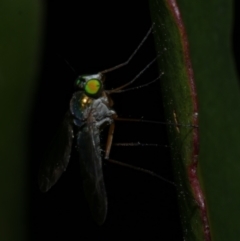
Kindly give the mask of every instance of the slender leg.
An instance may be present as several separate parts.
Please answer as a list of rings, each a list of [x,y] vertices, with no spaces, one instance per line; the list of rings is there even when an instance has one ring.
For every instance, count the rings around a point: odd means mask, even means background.
[[[147,120],[140,119],[128,118],[123,118],[115,117],[114,119],[115,121],[119,121],[134,122],[140,122],[154,124],[160,124],[165,123],[163,124],[167,124],[169,123],[155,121]]]
[[[138,171],[145,173],[154,177],[158,178],[158,179],[170,184],[171,185],[175,187],[177,187],[176,183],[173,182],[159,175],[152,171],[139,167],[128,164],[118,161],[111,159],[107,159],[108,162],[115,164],[132,169]],[[188,194],[190,193],[184,192],[183,191],[184,195],[187,195],[195,204],[196,202],[196,200],[192,198],[192,196]]]
[[[174,182],[170,181],[159,175],[149,170],[143,169],[145,168],[138,167],[128,164],[114,160],[110,159],[107,159],[107,161],[111,162],[111,163],[126,167],[134,170],[143,172],[152,176],[157,177],[157,178],[174,186],[176,186],[176,184]]]
[[[112,143],[112,146],[117,146],[132,147],[169,147],[166,145],[161,145],[154,143],[142,143],[138,142],[134,143],[135,142],[131,142],[129,143]]]
[[[188,124],[179,124],[168,122],[154,121],[141,119],[125,118],[121,118],[117,117],[113,119],[116,121],[122,121],[135,122],[139,122],[153,124],[159,124],[170,125],[180,127],[178,126],[189,127],[197,128],[199,127],[194,125]]]
[[[153,27],[154,24],[153,24],[143,39],[140,43],[138,47],[136,48],[132,54],[128,59],[128,60],[118,65],[113,67],[100,72],[101,73],[103,73],[104,74],[112,71],[127,65],[135,55],[138,51],[142,45],[146,40],[152,31]]]
[[[114,89],[110,90],[106,90],[106,91],[108,94],[115,93],[121,90],[134,82],[135,82],[135,80],[139,78],[139,75],[140,77],[143,73],[144,72],[156,61],[159,56],[156,57],[142,70],[130,81],[123,85]]]
[[[109,156],[112,144],[113,136],[115,127],[115,123],[114,122],[110,125],[109,129],[107,141],[106,145],[105,154],[105,159],[109,159]]]

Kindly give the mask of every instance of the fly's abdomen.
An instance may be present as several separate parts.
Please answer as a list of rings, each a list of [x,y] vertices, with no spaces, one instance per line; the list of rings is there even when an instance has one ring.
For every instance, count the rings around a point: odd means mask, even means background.
[[[86,125],[82,130],[78,132],[77,137],[77,142],[81,172],[83,183],[84,192],[90,209],[93,217],[98,224],[101,225],[103,224],[106,218],[107,210],[107,199],[104,182],[103,176],[101,155],[100,146],[99,129],[93,124],[91,125]]]

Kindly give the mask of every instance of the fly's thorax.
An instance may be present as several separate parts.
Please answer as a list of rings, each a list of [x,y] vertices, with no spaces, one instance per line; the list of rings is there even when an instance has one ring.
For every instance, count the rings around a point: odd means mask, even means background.
[[[88,96],[82,91],[77,91],[79,92],[75,92],[72,97],[70,103],[70,111],[75,120],[82,122],[77,124],[78,126],[82,124],[81,123],[85,121],[87,117],[89,111],[88,110],[90,109],[94,99]]]
[[[105,118],[109,118],[113,119],[113,116],[116,114],[114,110],[113,110],[109,107],[108,98],[104,97],[100,97],[102,98],[94,99],[92,103],[91,113],[94,117],[96,121],[104,121]]]
[[[110,123],[114,116],[116,112],[110,109],[108,100],[107,96],[103,96],[96,99],[88,96],[83,91],[79,91],[74,93],[72,98],[70,102],[70,110],[73,117],[73,121],[75,125],[80,127],[86,123],[87,122],[95,123],[99,122],[99,126],[103,126],[101,124],[106,122]]]

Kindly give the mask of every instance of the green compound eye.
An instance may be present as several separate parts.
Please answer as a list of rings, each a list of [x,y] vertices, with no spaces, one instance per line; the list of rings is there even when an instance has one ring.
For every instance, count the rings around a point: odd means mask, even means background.
[[[93,95],[97,94],[101,87],[101,84],[99,80],[95,79],[90,79],[92,80],[87,81],[87,83],[86,83],[84,88],[86,93],[92,95]]]

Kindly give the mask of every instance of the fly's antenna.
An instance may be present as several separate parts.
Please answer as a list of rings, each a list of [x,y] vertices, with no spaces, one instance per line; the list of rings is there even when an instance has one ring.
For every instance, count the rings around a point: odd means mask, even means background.
[[[70,63],[63,57],[59,54],[58,55],[63,61],[64,59],[64,61],[72,71],[76,76],[78,75],[76,71]]]
[[[135,55],[146,40],[149,36],[152,31],[154,23],[153,23],[151,27],[143,39],[135,50],[132,54],[128,59],[127,61],[113,67],[100,72],[100,73],[104,74],[112,71],[127,65]]]

